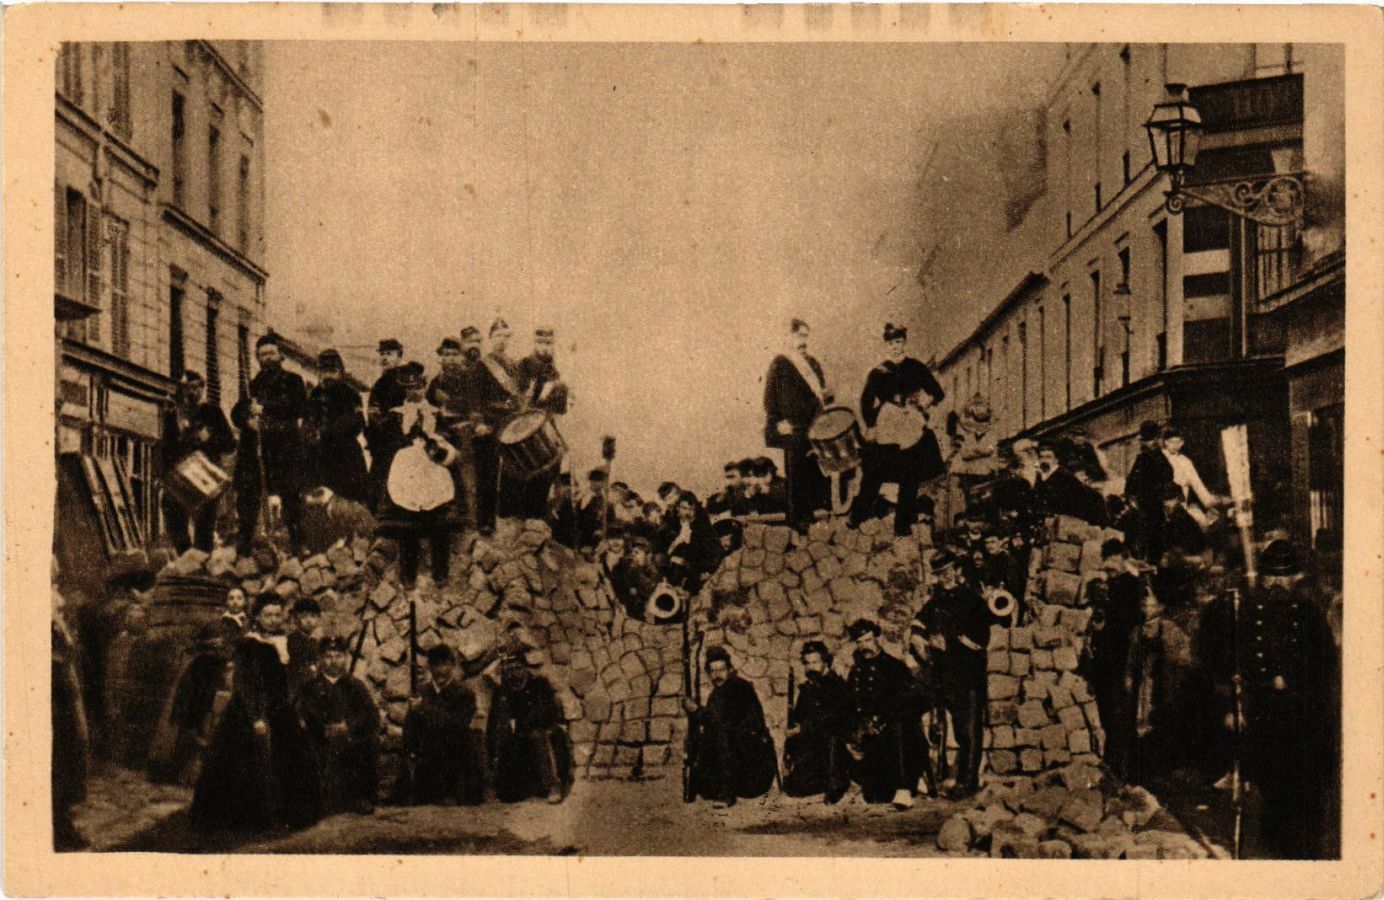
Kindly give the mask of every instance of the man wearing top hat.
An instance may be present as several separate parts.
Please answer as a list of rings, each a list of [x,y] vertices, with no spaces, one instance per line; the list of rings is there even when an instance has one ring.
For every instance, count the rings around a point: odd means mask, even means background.
[[[468,380],[476,362],[468,358],[462,341],[448,337],[443,339],[437,351],[441,369],[428,385],[426,398],[437,410],[437,427],[457,451],[457,458],[451,467],[456,490],[456,502],[463,527],[471,531],[477,527],[477,479],[473,437],[478,420],[470,406]],[[461,334],[470,332],[478,339],[479,333],[469,325]]]
[[[518,362],[515,367],[515,382],[518,389],[522,408],[543,410],[553,417],[566,414],[568,403],[568,389],[561,379],[554,360],[555,334],[551,327],[542,327],[535,330],[533,353]],[[549,471],[523,481],[516,480],[510,485],[507,478],[501,488],[502,493],[513,495],[515,514],[524,519],[540,519],[544,517],[556,467]]]
[[[790,339],[788,349],[773,358],[765,380],[764,405],[766,415],[765,438],[766,446],[783,449],[787,489],[789,524],[801,531],[812,522],[815,511],[826,507],[828,483],[817,464],[809,455],[808,429],[832,398],[821,364],[808,352],[809,326],[804,320],[794,318],[790,325]]]
[[[864,455],[862,484],[851,511],[850,524],[858,526],[873,515],[882,484],[892,482],[898,485],[898,502],[894,519],[894,531],[897,536],[908,536],[916,519],[919,485],[944,471],[940,449],[935,435],[927,425],[925,408],[943,400],[946,394],[925,363],[907,355],[907,328],[886,324],[883,334],[887,358],[868,373],[860,403],[860,413],[870,442]]]
[[[302,424],[307,411],[307,390],[302,377],[284,369],[277,336],[269,332],[256,342],[256,355],[261,368],[250,384],[250,395],[260,406],[260,440],[263,475],[268,496],[278,496],[293,547],[306,549],[306,537],[303,526],[304,506],[302,494],[304,469],[306,461],[302,439]]]
[[[236,441],[226,417],[217,404],[206,401],[206,383],[199,373],[187,370],[180,382],[176,406],[165,414],[164,431],[165,471],[169,471],[186,456],[201,450],[213,463],[219,462],[219,458],[235,449]],[[191,516],[181,505],[165,493],[163,506],[168,532],[176,550],[181,553],[192,546],[209,553],[214,545],[214,530],[218,507],[216,502],[207,503]],[[193,534],[188,536],[191,521]]]
[[[321,380],[309,393],[307,418],[308,452],[313,458],[313,487],[325,486],[335,494],[362,503],[368,502],[367,471],[359,438],[365,428],[360,394],[345,382],[344,362],[336,349],[323,350],[318,358]]]
[[[380,340],[378,347],[381,374],[369,392],[366,433],[366,442],[371,455],[370,481],[373,501],[377,504],[384,498],[386,481],[393,456],[402,446],[402,434],[398,413],[393,412],[403,405],[406,393],[401,381],[401,368],[403,361],[403,346],[397,339]]]
[[[1174,483],[1172,466],[1163,452],[1161,442],[1161,427],[1157,422],[1149,420],[1141,423],[1139,430],[1140,449],[1124,481],[1124,499],[1137,511],[1139,527],[1137,533],[1130,535],[1133,539],[1131,548],[1139,559],[1157,561],[1162,555],[1162,527],[1163,523],[1161,494],[1164,485]]]

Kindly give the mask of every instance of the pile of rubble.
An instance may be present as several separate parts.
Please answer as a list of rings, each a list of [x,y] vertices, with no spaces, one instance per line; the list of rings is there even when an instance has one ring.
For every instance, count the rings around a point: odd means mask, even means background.
[[[1146,789],[1119,784],[1095,765],[1077,762],[1030,777],[992,781],[983,788],[966,809],[945,820],[937,839],[938,848],[951,853],[966,853],[1001,858],[1059,859],[1205,859],[1209,854],[1204,846],[1189,836]]]
[[[1089,604],[1088,590],[1092,582],[1103,579],[1101,549],[1104,541],[1111,538],[1123,540],[1123,532],[1108,528],[1103,529],[1071,516],[1056,516],[1047,520],[1044,529],[1045,542],[1036,549],[1031,560],[1025,600],[1031,605],[1045,603],[1069,607],[1082,606]]]

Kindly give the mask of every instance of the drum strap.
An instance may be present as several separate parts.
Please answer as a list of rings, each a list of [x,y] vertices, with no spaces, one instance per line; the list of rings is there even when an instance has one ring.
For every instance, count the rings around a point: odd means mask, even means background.
[[[488,355],[482,358],[483,363],[500,386],[512,397],[519,399],[519,390],[499,360]]]
[[[825,405],[825,386],[812,368],[804,354],[796,352],[788,353],[788,358],[793,364],[804,381],[816,396],[819,402]]]

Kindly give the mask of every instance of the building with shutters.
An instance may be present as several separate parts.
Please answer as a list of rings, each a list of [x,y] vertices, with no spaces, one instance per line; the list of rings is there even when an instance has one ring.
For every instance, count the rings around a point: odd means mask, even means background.
[[[1259,525],[1288,524],[1304,542],[1332,523],[1328,485],[1342,439],[1329,423],[1342,395],[1344,104],[1342,53],[1329,45],[1069,44],[1066,64],[1043,106],[1041,197],[1031,203],[1023,220],[966,252],[986,273],[956,268],[933,289],[953,293],[1000,272],[980,320],[963,341],[937,348],[937,373],[949,395],[942,413],[960,409],[975,394],[989,400],[1001,439],[1060,437],[1081,426],[1106,453],[1116,491],[1136,452],[1140,422],[1176,423],[1187,435],[1187,452],[1213,491],[1227,492],[1218,434],[1227,424],[1248,424]],[[1164,209],[1168,180],[1154,169],[1144,124],[1168,83],[1185,83],[1206,127],[1189,186],[1262,181],[1273,174],[1305,174],[1307,201],[1303,219],[1278,226],[1256,224],[1219,207],[1190,201],[1179,216]]]
[[[194,41],[64,43],[56,62],[55,311],[58,350],[56,443],[64,476],[59,515],[96,505],[98,529],[108,551],[130,550],[150,543],[160,535],[159,504],[161,413],[173,399],[175,382],[189,369],[206,375],[210,397],[229,411],[252,374],[254,340],[266,330],[263,212],[263,55],[260,43]]]

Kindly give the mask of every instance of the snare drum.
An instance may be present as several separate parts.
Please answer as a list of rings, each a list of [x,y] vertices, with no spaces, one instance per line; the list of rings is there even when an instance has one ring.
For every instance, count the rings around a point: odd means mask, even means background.
[[[834,407],[823,411],[815,420],[807,432],[808,440],[817,456],[818,464],[823,474],[828,476],[839,475],[860,465],[863,443],[860,427],[853,411],[845,407]]]
[[[499,436],[500,449],[505,465],[513,470],[518,477],[525,480],[538,476],[557,466],[567,449],[566,445],[551,416],[539,409],[517,415],[505,425]]]
[[[231,476],[201,451],[194,451],[177,462],[167,476],[164,483],[165,489],[178,504],[189,512],[195,512],[224,493],[231,483]]]

